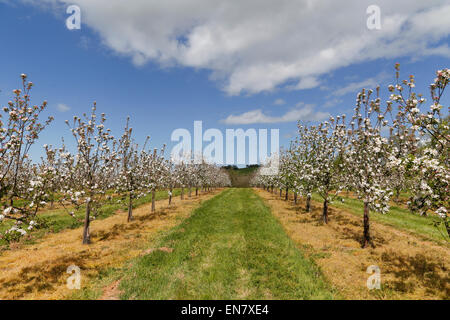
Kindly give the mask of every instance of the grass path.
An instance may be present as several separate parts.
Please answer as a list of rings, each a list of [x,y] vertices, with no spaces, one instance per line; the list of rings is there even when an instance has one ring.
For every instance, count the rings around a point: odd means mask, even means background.
[[[161,250],[150,250],[147,255],[134,260],[129,267],[122,270],[114,277],[120,280],[120,297],[124,299],[332,299],[335,295],[323,278],[317,266],[310,260],[304,257],[284,231],[280,224],[260,198],[250,189],[229,189],[202,204],[192,215],[161,240],[158,246]]]

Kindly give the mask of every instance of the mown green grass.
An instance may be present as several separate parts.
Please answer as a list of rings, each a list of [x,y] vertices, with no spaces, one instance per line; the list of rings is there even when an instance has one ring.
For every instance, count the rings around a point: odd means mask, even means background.
[[[437,241],[448,240],[448,237],[445,236],[446,232],[443,225],[436,227],[433,223],[438,220],[438,217],[432,216],[422,216],[412,213],[408,210],[397,206],[391,206],[389,211],[387,214],[383,214],[371,211],[371,219],[378,222],[400,229],[408,231]],[[356,215],[361,216],[363,215],[363,202],[360,200],[343,196],[344,202],[337,200],[332,203],[332,205],[338,208],[345,209],[349,212]],[[318,195],[313,195],[313,200],[320,202],[324,200]]]
[[[82,226],[85,212],[84,211],[84,207],[82,207],[74,212],[77,219],[70,216],[66,210],[62,209],[47,210],[38,214],[38,217],[44,221],[45,227],[36,230],[31,233],[33,235],[32,239],[24,242],[32,242],[49,232],[55,233],[67,229],[74,229]],[[127,210],[127,202],[117,203],[116,198],[112,202],[102,206],[96,219],[97,220],[102,220],[114,214],[118,209]],[[147,195],[134,201],[133,206],[134,208],[149,202],[151,201],[151,195]],[[7,230],[13,225],[14,221],[3,221],[0,225],[0,234]],[[156,200],[168,199],[168,194],[166,190],[161,190],[156,192]],[[173,189],[173,197],[180,195],[181,189]],[[0,239],[0,247],[7,244],[4,240]]]
[[[135,260],[113,277],[121,280],[120,288],[123,299],[334,299],[335,294],[323,278],[317,266],[303,255],[284,231],[282,227],[261,199],[250,189],[228,189],[217,196],[203,203],[192,215],[161,240],[157,247],[172,248],[172,252],[157,250]]]

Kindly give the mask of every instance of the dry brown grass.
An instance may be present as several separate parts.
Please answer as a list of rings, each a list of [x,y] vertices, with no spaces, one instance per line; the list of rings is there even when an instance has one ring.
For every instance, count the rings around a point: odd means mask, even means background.
[[[332,285],[347,299],[450,299],[450,293],[449,269],[450,265],[450,251],[448,246],[444,244],[440,245],[386,225],[374,222],[371,225],[375,248],[362,249],[360,245],[362,230],[362,220],[356,216],[337,208],[330,208],[330,221],[328,225],[324,225],[321,221],[321,204],[312,201],[312,213],[305,213],[304,203],[301,199],[296,207],[290,202],[282,201],[277,195],[259,189],[255,191],[266,201],[289,235],[301,249],[314,259]],[[369,275],[365,271],[369,265],[378,265],[381,270],[382,290],[367,290],[366,282]]]
[[[150,214],[151,203],[144,205],[134,210],[134,221],[127,223],[127,213],[119,211],[114,215],[106,219],[92,222],[91,233],[92,245],[81,245],[81,228],[63,231],[59,233],[48,235],[39,240],[37,244],[17,247],[0,255],[0,299],[61,299],[69,297],[72,292],[66,286],[66,281],[69,276],[66,272],[68,266],[74,264],[81,268],[82,276],[82,287],[88,286],[89,280],[96,277],[100,271],[110,267],[119,267],[126,261],[141,254],[145,250],[149,248],[159,232],[172,228],[183,219],[187,218],[195,207],[199,206],[202,201],[211,198],[221,190],[216,191],[181,201],[178,197],[173,200],[171,207],[167,207],[167,200],[156,201],[156,213]],[[105,289],[104,299],[111,299],[117,296],[117,286]]]

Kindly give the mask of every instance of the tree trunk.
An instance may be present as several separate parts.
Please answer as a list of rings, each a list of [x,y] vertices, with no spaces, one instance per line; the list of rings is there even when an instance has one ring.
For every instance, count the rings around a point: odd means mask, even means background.
[[[370,230],[369,211],[369,204],[366,202],[364,202],[364,230],[362,246],[363,248],[367,246],[368,244],[372,244],[372,243],[370,235]]]
[[[184,200],[184,189],[182,186],[181,191],[181,200]]]
[[[152,203],[151,212],[155,212],[155,203],[156,193],[154,188],[152,191]]]
[[[195,194],[197,197],[198,195],[198,191],[199,191],[198,187],[196,187]]]
[[[189,185],[188,193],[188,197],[191,198],[192,193],[192,189]]]
[[[289,195],[288,197],[289,194],[288,191],[289,193],[289,188],[286,188],[285,200],[287,201],[289,199]]]
[[[128,217],[127,221],[129,222],[133,220],[132,211],[132,195],[130,191],[129,196],[128,213]]]
[[[172,199],[173,188],[171,186],[170,190],[169,199],[169,207],[171,205]]]
[[[447,236],[449,236],[450,238],[450,225],[448,221],[448,218],[445,218],[444,220],[444,224],[447,232]]]
[[[295,191],[294,196],[294,204],[297,204],[297,194]]]
[[[401,189],[397,188],[395,190],[396,195],[395,193],[395,202],[398,203],[399,203],[400,190]]]
[[[282,188],[280,188],[280,197],[282,197]]]
[[[311,206],[311,195],[308,194],[306,200],[306,212],[310,212]]]
[[[89,230],[90,222],[90,200],[86,205],[85,218],[83,232],[83,239],[82,243],[85,244],[89,244],[90,242],[90,234]]]
[[[323,221],[326,225],[328,222],[328,201],[329,200],[325,199],[323,205]]]

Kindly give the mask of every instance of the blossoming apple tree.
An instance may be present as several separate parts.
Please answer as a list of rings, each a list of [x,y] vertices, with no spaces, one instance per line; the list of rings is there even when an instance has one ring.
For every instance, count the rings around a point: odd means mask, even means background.
[[[34,218],[39,209],[45,204],[46,192],[42,179],[44,177],[38,175],[36,165],[32,164],[29,158],[29,150],[36,142],[40,134],[52,121],[54,117],[48,117],[45,121],[40,121],[40,116],[47,106],[46,100],[40,106],[32,105],[30,93],[34,83],[27,81],[27,75],[21,74],[22,88],[13,91],[14,97],[3,109],[4,115],[0,114],[0,202],[3,208],[0,214],[0,221],[7,219],[15,222],[14,226],[7,231],[7,238],[26,234],[24,228],[28,223],[28,228],[32,228],[35,224]]]
[[[97,215],[102,204],[105,200],[106,192],[114,187],[114,175],[115,163],[118,159],[118,155],[113,145],[114,139],[109,129],[105,128],[106,115],[102,113],[99,120],[97,119],[96,110],[96,103],[94,103],[91,114],[83,114],[83,117],[74,117],[72,126],[66,121],[69,126],[76,143],[76,154],[65,164],[67,183],[64,190],[64,196],[61,201],[69,200],[77,209],[85,205],[85,214],[83,232],[83,244],[90,244],[90,223]]]
[[[430,92],[432,103],[426,112],[421,112],[420,107],[425,101],[424,97],[413,92],[414,84],[412,76],[409,81],[399,82],[399,65],[396,65],[397,86],[390,86],[391,90],[396,92],[390,97],[404,109],[412,130],[417,130],[422,138],[415,147],[414,151],[396,162],[396,166],[405,169],[405,176],[408,180],[412,195],[408,204],[411,210],[424,215],[429,211],[435,212],[438,216],[446,231],[447,237],[450,236],[450,218],[448,212],[450,205],[450,172],[449,165],[450,143],[449,115],[449,106],[445,115],[444,107],[440,103],[446,88],[450,81],[450,69],[437,70],[437,75],[430,87]],[[408,87],[408,97],[404,97],[404,86]]]

